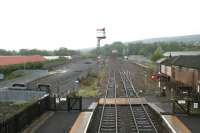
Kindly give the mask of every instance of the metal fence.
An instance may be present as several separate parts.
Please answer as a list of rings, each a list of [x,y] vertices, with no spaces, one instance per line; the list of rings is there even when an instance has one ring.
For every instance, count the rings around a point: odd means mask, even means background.
[[[30,125],[32,121],[39,117],[40,115],[49,110],[50,100],[50,96],[48,95],[35,102],[20,112],[16,114],[10,118],[4,121],[0,122],[0,133],[15,133],[20,132],[24,129],[29,125]]]
[[[173,100],[173,112],[178,114],[182,114],[195,115],[200,115],[200,101],[190,100]]]
[[[80,96],[72,97],[69,96],[67,97],[68,111],[73,110],[80,110],[81,112],[82,108],[82,97],[81,96],[79,97]]]

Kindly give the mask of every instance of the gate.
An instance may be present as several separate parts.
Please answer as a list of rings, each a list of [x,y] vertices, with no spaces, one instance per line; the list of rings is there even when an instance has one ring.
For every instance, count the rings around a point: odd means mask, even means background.
[[[68,111],[73,110],[80,110],[81,112],[82,108],[82,97],[74,96],[76,97],[67,97],[67,102],[68,100],[67,104],[68,102]]]
[[[80,110],[81,112],[82,108],[82,97],[74,96],[68,96],[64,97],[54,97],[55,103],[54,101],[55,105],[54,107],[56,111],[67,111],[76,110]]]

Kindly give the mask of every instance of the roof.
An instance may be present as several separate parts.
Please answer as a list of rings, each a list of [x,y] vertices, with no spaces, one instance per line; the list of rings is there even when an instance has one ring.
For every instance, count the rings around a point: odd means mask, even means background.
[[[168,58],[162,58],[158,60],[155,62],[159,64],[163,62]]]
[[[39,62],[47,60],[42,56],[38,55],[33,55],[31,56],[0,56],[0,66],[9,65],[16,64],[20,64],[30,62]]]
[[[188,55],[200,55],[200,51],[174,51],[172,52],[166,52],[163,54],[165,57],[169,57],[171,54],[171,56],[175,56]]]
[[[200,55],[193,55],[189,56],[178,56],[169,58],[161,63],[161,64],[168,65],[168,66],[171,65],[183,67],[198,69],[200,69]]]

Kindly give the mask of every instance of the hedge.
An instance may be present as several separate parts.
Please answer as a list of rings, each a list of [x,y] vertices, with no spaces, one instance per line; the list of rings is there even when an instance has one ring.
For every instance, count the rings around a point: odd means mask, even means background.
[[[52,64],[54,64],[53,67],[66,63],[66,59],[60,58],[59,59],[46,61],[42,62],[30,62],[23,64],[17,64],[2,66],[0,66],[0,73],[5,74],[3,75],[7,75],[14,71],[21,69],[24,69],[24,64],[25,66],[25,68],[28,69],[50,69],[52,68]],[[46,67],[49,66],[51,67]]]

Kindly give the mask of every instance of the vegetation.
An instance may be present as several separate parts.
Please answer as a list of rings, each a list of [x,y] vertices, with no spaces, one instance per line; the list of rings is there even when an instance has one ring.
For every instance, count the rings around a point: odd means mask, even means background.
[[[27,74],[23,71],[17,71],[12,73],[11,73],[7,75],[6,75],[5,79],[8,80],[14,79],[20,77],[25,76]]]
[[[0,102],[0,121],[5,120],[9,118],[15,114],[21,111],[31,104],[31,103],[26,102],[25,104],[24,102],[22,103],[6,102]]]
[[[92,96],[96,96],[98,95],[97,82],[97,76],[93,75],[89,75],[86,79],[81,80],[80,84],[80,88],[78,92],[77,91],[77,95],[82,96],[88,97]]]
[[[54,67],[58,65],[60,65],[66,63],[66,59],[61,57],[61,58],[54,60],[49,60],[42,62],[30,62],[23,64],[17,64],[4,66],[0,66],[0,73],[2,73],[6,76],[4,77],[13,78],[13,76],[9,77],[9,76],[12,72],[20,69],[24,69],[24,67],[27,69],[46,69],[50,70]],[[15,76],[19,76],[21,75],[17,75]]]
[[[80,56],[82,59],[92,58],[96,58],[96,54],[88,52],[84,52],[86,53],[81,53]]]
[[[161,48],[159,46],[155,51],[151,57],[151,60],[154,61],[155,61],[163,57]]]
[[[56,50],[50,51],[46,50],[30,49],[31,50],[27,49],[20,49],[19,51],[11,50],[13,51],[9,50],[0,49],[0,55],[36,55],[51,56],[63,56],[76,55],[78,54],[79,56],[80,52],[79,51],[71,50],[70,50],[66,48],[62,47]]]
[[[21,69],[24,69],[24,64],[13,64],[15,65],[0,66],[0,73],[2,73],[6,76],[10,74],[11,74],[11,72]],[[42,62],[30,62],[25,64],[26,69],[41,69],[43,64]]]
[[[60,65],[64,65],[62,64],[68,63],[66,62],[70,60],[67,60],[67,59],[63,57],[59,57],[58,59],[52,60],[48,60],[44,62],[42,62],[42,69],[46,69],[51,70],[57,66]]]
[[[102,47],[101,47],[100,51],[103,56],[107,56],[111,54],[112,50],[116,49],[118,52],[118,56],[131,55],[143,55],[154,61],[162,57],[162,53],[169,51],[200,51],[200,46],[199,44],[179,42],[156,42],[152,43],[134,42],[125,43],[119,42],[115,42],[109,45],[108,44]],[[96,53],[96,50],[92,50],[91,53],[94,54]]]

